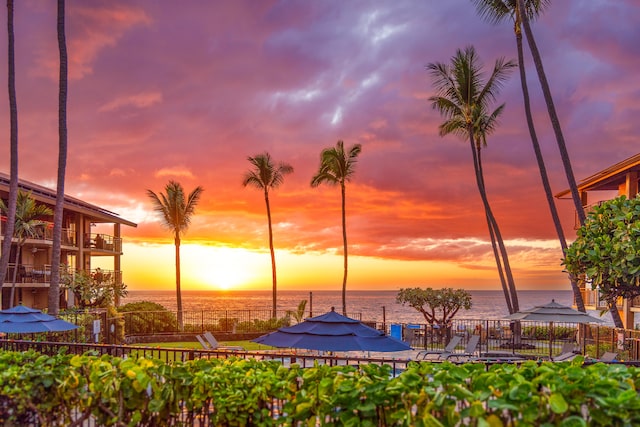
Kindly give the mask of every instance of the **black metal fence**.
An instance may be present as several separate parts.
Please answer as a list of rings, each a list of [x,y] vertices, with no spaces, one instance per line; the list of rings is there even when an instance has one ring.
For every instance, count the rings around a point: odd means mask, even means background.
[[[465,346],[472,334],[481,336],[478,352],[489,353],[510,352],[529,357],[553,357],[561,353],[565,343],[575,343],[576,351],[596,359],[606,352],[616,352],[621,360],[640,360],[640,331],[622,329],[592,324],[585,325],[565,323],[531,322],[527,321],[511,322],[502,320],[456,319],[447,326],[419,323],[410,324],[400,323],[363,322],[392,336],[407,342],[415,349],[435,350],[444,348],[454,334],[464,337],[458,350]],[[271,310],[221,310],[183,311],[184,330],[179,330],[176,312],[160,311],[120,313],[111,317],[105,309],[88,312],[66,312],[61,317],[80,326],[76,331],[43,337],[49,340],[83,343],[95,343],[118,344],[125,342],[125,338],[146,337],[148,341],[158,336],[175,334],[189,337],[209,331],[221,337],[263,334],[297,322],[290,312],[282,311],[273,319]],[[350,317],[361,318],[359,313]]]
[[[472,335],[481,335],[478,353],[491,354],[511,353],[527,357],[551,358],[559,355],[567,345],[573,343],[576,352],[597,359],[606,352],[618,353],[618,360],[631,361],[640,361],[640,330],[618,329],[614,327],[588,324],[536,322],[526,321],[511,322],[502,320],[477,320],[459,319],[446,326],[423,324],[388,324],[388,333],[409,343],[412,347],[428,350],[441,350],[454,334],[463,337],[461,347],[465,346]]]
[[[386,357],[372,357],[344,356],[315,351],[293,350],[259,351],[243,351],[213,350],[186,348],[172,348],[135,345],[118,345],[64,342],[16,340],[0,339],[0,348],[4,351],[26,351],[31,350],[48,355],[55,355],[62,351],[68,354],[74,354],[81,355],[87,353],[98,355],[108,355],[116,357],[142,357],[160,360],[166,363],[177,361],[181,362],[203,358],[211,359],[215,358],[220,359],[236,358],[280,361],[285,366],[296,363],[303,367],[310,367],[317,363],[333,366],[342,365],[350,365],[357,366],[370,363],[391,365],[393,372],[398,373],[405,369],[409,359]]]
[[[264,333],[273,331],[281,327],[295,324],[297,320],[291,311],[278,311],[275,318],[271,309],[260,309],[256,310],[212,310],[182,311],[183,329],[179,328],[176,311],[156,311],[124,312],[119,314],[120,321],[111,318],[111,323],[123,329],[123,336],[144,336],[160,334],[185,333],[199,334],[208,331],[227,334]],[[350,317],[361,320],[361,313],[351,313]]]

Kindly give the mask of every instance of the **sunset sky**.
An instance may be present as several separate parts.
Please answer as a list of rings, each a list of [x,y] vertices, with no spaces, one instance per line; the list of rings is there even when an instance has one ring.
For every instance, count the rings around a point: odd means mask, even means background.
[[[349,244],[349,289],[396,289],[409,286],[446,286],[498,290],[499,282],[475,180],[468,142],[454,136],[440,137],[437,128],[442,119],[429,105],[433,85],[425,67],[430,62],[448,62],[457,49],[473,43],[488,70],[498,57],[517,58],[512,22],[494,26],[480,19],[471,0],[425,1],[257,1],[253,0],[205,1],[67,0],[67,44],[69,56],[68,147],[66,193],[116,212],[139,227],[124,227],[123,276],[129,289],[174,289],[174,242],[153,211],[145,190],[162,191],[170,178],[178,181],[189,191],[199,185],[206,189],[182,244],[183,289],[271,289],[271,276],[265,203],[262,192],[240,185],[250,157],[268,151],[275,160],[288,162],[296,169],[271,196],[279,289],[340,289],[342,280],[342,244],[339,187],[309,187],[322,150],[343,139],[347,147],[360,142],[362,149],[353,179],[347,186],[347,229]],[[640,3],[636,1],[557,0],[533,26],[578,181],[638,152],[640,129]],[[507,107],[483,154],[487,192],[506,242],[518,289],[571,289],[560,264],[561,256],[526,127],[519,79],[515,71],[498,98]],[[55,188],[58,145],[57,121],[58,73],[55,2],[50,0],[15,1],[16,64],[21,178]],[[527,71],[537,127],[554,193],[568,188],[531,57],[526,50]],[[0,170],[9,172],[8,100],[5,89],[0,115],[5,135]],[[574,210],[569,199],[557,202],[568,237],[573,240]],[[6,31],[0,33],[0,56],[6,58]],[[6,59],[0,77],[6,83]]]

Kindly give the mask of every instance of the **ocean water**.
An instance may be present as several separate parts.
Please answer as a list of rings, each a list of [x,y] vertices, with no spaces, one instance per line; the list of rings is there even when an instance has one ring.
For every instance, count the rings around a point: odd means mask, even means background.
[[[347,309],[349,316],[368,321],[406,323],[425,323],[422,315],[413,308],[396,303],[397,291],[347,291]],[[213,291],[182,291],[183,311],[219,310],[271,310],[271,291]],[[278,311],[295,310],[302,299],[307,301],[307,317],[311,313],[314,317],[334,308],[341,313],[341,291],[292,291],[284,290],[278,292]],[[495,291],[475,291],[471,291],[473,307],[469,310],[460,310],[455,318],[460,319],[499,319],[508,314],[503,292],[499,290]],[[573,295],[571,291],[518,291],[519,303],[521,310],[544,304],[554,299],[558,303],[571,306],[573,302]],[[175,291],[129,291],[128,296],[120,302],[152,301],[160,304],[172,311],[176,311],[176,298]],[[608,314],[602,318],[606,324],[613,324]],[[598,311],[589,313],[598,317]]]

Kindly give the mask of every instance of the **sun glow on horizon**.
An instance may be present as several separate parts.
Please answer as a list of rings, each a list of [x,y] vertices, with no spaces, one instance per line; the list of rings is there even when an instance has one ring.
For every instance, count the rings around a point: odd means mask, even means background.
[[[259,281],[264,274],[264,264],[269,255],[238,248],[204,246],[200,245],[189,245],[181,264],[183,271],[187,271],[191,281],[191,287],[206,289],[216,288],[220,290],[226,290],[247,288]]]
[[[501,289],[495,269],[488,260],[469,265],[435,260],[409,261],[354,256],[350,256],[348,290],[390,290],[406,287],[443,287],[463,287],[469,289]],[[271,258],[268,251],[209,245],[198,243],[181,244],[181,290],[219,290],[224,291],[247,290],[267,290],[272,288]],[[276,251],[277,279],[277,290],[340,290],[343,276],[343,256],[332,254],[294,254],[285,250]],[[125,243],[122,267],[124,280],[130,290],[166,290],[175,289],[175,248],[173,244]],[[553,289],[567,285],[560,272],[535,266],[516,269],[521,290],[548,288]],[[538,277],[545,277],[547,284],[540,283]],[[113,269],[108,265],[98,265],[105,269]]]

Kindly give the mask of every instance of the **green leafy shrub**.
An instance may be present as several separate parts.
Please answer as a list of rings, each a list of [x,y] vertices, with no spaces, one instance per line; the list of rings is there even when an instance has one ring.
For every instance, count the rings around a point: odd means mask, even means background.
[[[162,332],[172,332],[177,330],[177,319],[175,315],[160,304],[148,301],[140,301],[126,304],[118,308],[118,312],[124,315],[125,326],[127,335],[144,334]]]
[[[549,325],[537,325],[535,326],[523,326],[522,331],[524,337],[537,340],[548,340],[550,335]],[[576,332],[576,327],[560,326],[553,326],[553,335],[555,340],[567,340],[574,339]]]
[[[243,426],[309,426],[322,425],[373,426],[508,426],[522,425],[585,426],[638,425],[640,421],[640,369],[619,364],[585,364],[581,356],[571,362],[487,365],[479,363],[466,364],[411,362],[403,373],[393,376],[389,365],[331,366],[320,364],[304,369],[294,363],[289,369],[278,362],[249,359],[198,359],[185,362],[166,363],[143,358],[61,354],[51,357],[29,352],[0,352],[0,425],[18,425],[65,426],[83,420],[102,426],[152,426],[188,425]]]

